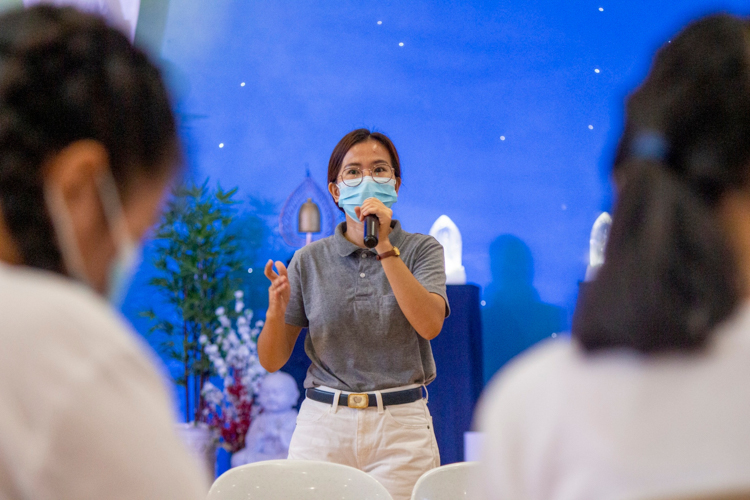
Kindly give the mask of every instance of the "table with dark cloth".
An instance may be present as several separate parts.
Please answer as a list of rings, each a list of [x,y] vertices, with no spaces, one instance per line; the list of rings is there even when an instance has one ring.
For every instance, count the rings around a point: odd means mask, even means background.
[[[449,302],[451,307],[451,316],[445,320],[442,332],[431,343],[437,369],[437,379],[428,386],[429,394],[429,408],[433,418],[436,436],[441,456],[441,464],[447,464],[462,461],[464,456],[463,433],[471,429],[474,408],[479,398],[483,384],[481,315],[480,310],[480,288],[474,285],[449,285],[447,289]]]

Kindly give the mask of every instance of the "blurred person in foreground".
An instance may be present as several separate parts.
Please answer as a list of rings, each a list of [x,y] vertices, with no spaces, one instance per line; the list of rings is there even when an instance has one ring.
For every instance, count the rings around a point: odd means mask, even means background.
[[[484,394],[478,425],[486,434],[482,457],[480,486],[485,499],[617,499],[710,498],[750,492],[750,189],[750,21],[720,14],[693,23],[659,50],[647,79],[627,101],[626,124],[612,172],[619,191],[603,269],[580,301],[573,322],[573,341],[548,341],[510,364]]]
[[[104,297],[116,302],[121,300],[138,243],[158,216],[164,194],[178,168],[180,156],[175,123],[168,97],[157,69],[117,31],[106,26],[102,20],[70,8],[37,7],[0,16],[0,499],[162,499],[188,500],[204,498],[207,490],[203,476],[175,434],[169,394],[147,350]]]

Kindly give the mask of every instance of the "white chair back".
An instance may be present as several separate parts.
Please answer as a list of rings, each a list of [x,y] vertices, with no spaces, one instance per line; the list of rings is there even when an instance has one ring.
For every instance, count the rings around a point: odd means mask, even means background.
[[[422,475],[415,485],[412,495],[412,500],[471,500],[470,484],[471,480],[477,474],[478,462],[462,462],[439,467],[431,470]]]
[[[271,460],[244,465],[231,469],[219,477],[210,489],[207,500],[331,500],[393,500],[387,490],[376,480],[360,470],[347,466],[325,462],[297,460]]]

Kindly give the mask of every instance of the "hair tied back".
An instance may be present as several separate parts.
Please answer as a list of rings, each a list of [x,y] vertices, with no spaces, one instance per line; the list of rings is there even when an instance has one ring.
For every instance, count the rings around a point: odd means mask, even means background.
[[[666,161],[669,150],[668,142],[661,133],[651,130],[640,132],[635,136],[631,144],[631,156],[636,159],[656,161],[662,162]]]

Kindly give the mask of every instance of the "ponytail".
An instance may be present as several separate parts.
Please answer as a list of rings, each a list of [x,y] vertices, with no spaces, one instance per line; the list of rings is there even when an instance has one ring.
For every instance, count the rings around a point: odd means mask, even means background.
[[[632,160],[621,168],[627,173],[619,197],[605,254],[605,263],[596,278],[581,297],[573,321],[573,334],[585,350],[592,351],[608,348],[624,347],[647,353],[675,350],[693,350],[704,345],[712,329],[732,312],[740,300],[734,262],[710,199],[657,160]]]
[[[750,22],[730,15],[714,15],[692,23],[658,51],[646,81],[627,99],[625,130],[617,149],[613,172],[619,191],[603,265],[595,280],[582,289],[573,319],[572,335],[586,351],[622,347],[645,353],[695,350],[704,347],[718,324],[729,317],[742,299],[736,257],[717,210],[727,193],[750,189]]]

